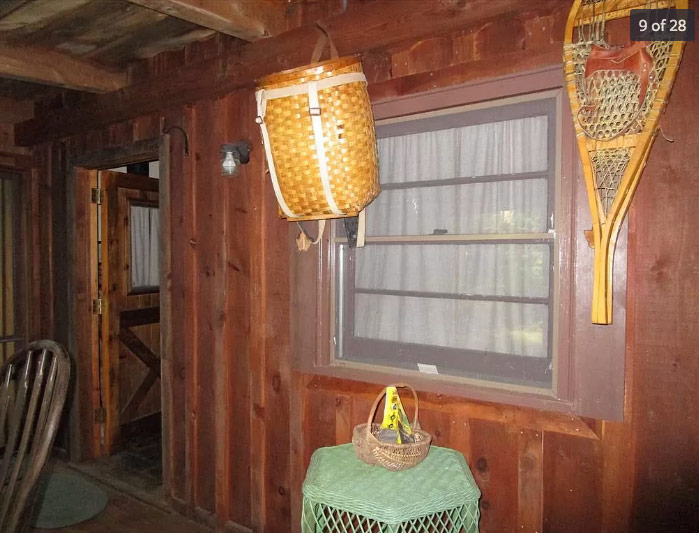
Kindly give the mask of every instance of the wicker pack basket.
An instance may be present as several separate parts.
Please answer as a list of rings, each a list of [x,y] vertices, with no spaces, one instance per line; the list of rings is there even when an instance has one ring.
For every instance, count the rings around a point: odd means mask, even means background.
[[[419,464],[428,454],[432,438],[430,434],[420,429],[418,417],[419,412],[418,399],[416,392],[412,387],[404,383],[398,383],[390,386],[401,388],[409,388],[412,392],[415,403],[415,412],[412,426],[415,439],[414,443],[399,444],[380,441],[377,437],[381,428],[380,424],[373,423],[377,408],[386,392],[386,387],[379,394],[373,404],[368,417],[367,423],[355,426],[353,433],[352,442],[356,453],[359,459],[368,464],[381,466],[392,471],[406,470]]]
[[[314,220],[355,216],[379,194],[377,152],[373,115],[359,56],[337,57],[337,52],[327,34],[323,33],[313,54],[311,65],[274,74],[258,80],[256,95],[258,117],[256,121],[260,124],[270,176],[280,208],[280,216],[295,220]],[[316,63],[326,44],[330,45],[332,59]]]

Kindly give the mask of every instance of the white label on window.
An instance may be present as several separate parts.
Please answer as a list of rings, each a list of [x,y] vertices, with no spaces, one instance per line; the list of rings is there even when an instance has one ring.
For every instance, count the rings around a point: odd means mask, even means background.
[[[433,374],[439,374],[437,367],[435,365],[429,364],[417,363],[418,368],[420,372],[424,373]]]

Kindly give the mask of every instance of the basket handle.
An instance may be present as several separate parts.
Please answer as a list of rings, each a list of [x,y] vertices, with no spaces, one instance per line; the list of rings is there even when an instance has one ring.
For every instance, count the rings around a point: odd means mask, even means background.
[[[417,393],[413,387],[405,383],[394,383],[396,384],[391,384],[385,387],[379,394],[375,400],[369,413],[367,424],[367,431],[371,433],[371,426],[373,421],[379,404],[382,398],[384,397],[388,387],[405,388],[409,388],[413,395],[415,403],[415,411],[413,421],[413,428],[418,429],[418,420],[419,406]]]
[[[316,21],[316,27],[320,33],[311,57],[311,63],[315,63],[319,61],[326,46],[329,46],[331,58],[334,59],[338,57],[338,52],[331,38],[327,29],[320,23]]]

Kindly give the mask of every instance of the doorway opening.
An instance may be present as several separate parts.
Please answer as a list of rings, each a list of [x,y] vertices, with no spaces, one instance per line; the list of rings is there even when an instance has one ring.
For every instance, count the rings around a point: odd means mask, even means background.
[[[94,458],[78,464],[79,469],[117,488],[157,504],[165,502],[163,490],[160,319],[160,272],[159,161],[146,161],[124,166],[95,171],[96,186],[91,192],[95,206],[95,231],[91,239],[96,262],[93,313],[98,314],[96,342],[91,364],[95,373],[95,420],[96,442]]]

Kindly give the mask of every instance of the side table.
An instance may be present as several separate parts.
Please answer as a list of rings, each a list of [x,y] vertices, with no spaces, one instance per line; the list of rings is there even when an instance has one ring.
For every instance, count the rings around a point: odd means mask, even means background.
[[[432,446],[426,459],[415,467],[404,471],[392,472],[378,466],[367,465],[358,459],[351,444],[317,449],[312,456],[303,487],[302,533],[478,533],[479,506],[480,492],[462,454],[454,450]]]

